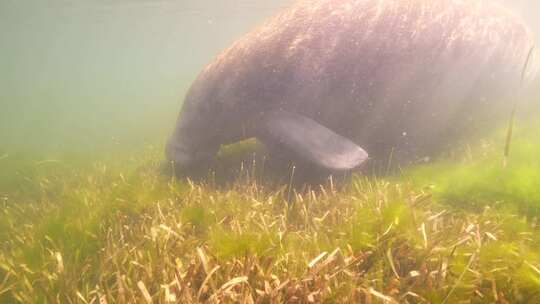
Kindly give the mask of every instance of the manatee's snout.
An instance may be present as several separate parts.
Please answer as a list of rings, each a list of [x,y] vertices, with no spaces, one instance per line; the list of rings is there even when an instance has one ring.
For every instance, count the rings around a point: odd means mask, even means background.
[[[167,162],[173,163],[177,166],[184,168],[191,167],[197,163],[197,153],[181,142],[175,139],[170,139],[166,145],[165,154]]]
[[[204,168],[208,167],[214,154],[212,150],[202,149],[204,148],[197,149],[181,140],[180,138],[173,136],[168,140],[165,151],[166,162],[162,166],[162,172],[171,175],[181,176],[186,175],[190,175],[198,173],[194,171],[204,171]]]

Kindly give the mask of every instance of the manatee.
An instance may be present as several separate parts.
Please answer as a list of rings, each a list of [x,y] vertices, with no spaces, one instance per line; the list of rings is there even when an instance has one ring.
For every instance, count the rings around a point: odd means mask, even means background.
[[[536,69],[534,64],[525,65],[534,42],[532,33],[521,19],[503,7],[490,1],[432,0],[320,0],[298,2],[249,33],[222,52],[202,70],[185,97],[176,126],[166,146],[165,153],[167,160],[184,169],[200,168],[213,159],[220,146],[255,137],[276,153],[283,153],[293,161],[300,161],[328,172],[347,172],[358,168],[369,159],[368,163],[386,163],[391,157],[395,163],[404,164],[435,155],[459,143],[462,138],[487,130],[507,120],[512,110],[514,96],[523,78],[531,79]]]

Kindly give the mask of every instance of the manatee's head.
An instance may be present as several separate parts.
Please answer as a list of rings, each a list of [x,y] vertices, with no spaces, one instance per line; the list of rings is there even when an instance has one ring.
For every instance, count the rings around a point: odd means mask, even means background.
[[[197,139],[197,134],[195,133],[190,134],[182,129],[177,128],[166,144],[165,151],[166,162],[162,166],[163,172],[169,175],[184,176],[190,176],[197,175],[206,171],[210,164],[218,148],[213,144],[201,144]]]
[[[206,158],[202,151],[197,151],[193,149],[180,138],[175,137],[171,136],[167,143],[165,150],[165,154],[167,162],[173,163],[178,166],[182,168],[189,168],[197,165],[202,159]]]
[[[215,155],[220,146],[218,122],[219,111],[211,102],[208,97],[204,86],[197,82],[193,85],[184,102],[174,130],[167,143],[165,149],[167,173],[172,169],[175,175],[193,175],[197,173],[204,172]]]

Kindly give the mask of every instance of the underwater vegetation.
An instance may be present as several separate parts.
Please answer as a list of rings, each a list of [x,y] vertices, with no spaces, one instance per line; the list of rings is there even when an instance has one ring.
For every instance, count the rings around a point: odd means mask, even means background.
[[[18,158],[8,155],[0,160],[3,170],[0,176],[0,303],[283,303],[540,303],[540,239],[538,218],[540,213],[539,170],[540,138],[535,124],[520,124],[516,129],[507,166],[502,165],[504,130],[482,144],[440,161],[404,170],[399,176],[377,177],[355,177],[347,183],[328,181],[324,185],[301,188],[265,184],[254,178],[241,178],[225,186],[208,181],[174,180],[159,174],[156,169],[161,158],[160,149],[151,147],[132,157],[113,157],[97,162],[91,158],[76,157],[45,161],[30,157]],[[243,147],[232,147],[221,156],[234,158],[236,153],[250,153]]]
[[[518,131],[512,140],[509,160],[506,164],[503,155],[506,130],[502,130],[495,135],[494,139],[486,140],[478,147],[466,147],[460,161],[447,160],[423,166],[418,166],[406,171],[401,178],[406,177],[413,181],[418,185],[432,187],[433,194],[441,201],[449,202],[453,205],[469,210],[479,210],[487,206],[497,206],[501,208],[514,209],[524,215],[537,216],[540,212],[540,160],[534,156],[540,154],[540,135],[538,131],[538,123],[518,124]]]

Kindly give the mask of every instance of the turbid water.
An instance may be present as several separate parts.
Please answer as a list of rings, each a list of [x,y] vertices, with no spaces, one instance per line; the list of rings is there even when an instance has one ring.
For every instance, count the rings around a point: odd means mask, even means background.
[[[286,1],[113,1],[72,2],[55,0],[45,2],[23,1],[1,1],[0,6],[0,68],[0,105],[0,149],[10,153],[15,150],[82,150],[119,145],[142,145],[165,137],[171,129],[186,90],[201,68],[215,55],[242,34],[285,5]]]

